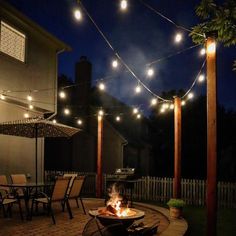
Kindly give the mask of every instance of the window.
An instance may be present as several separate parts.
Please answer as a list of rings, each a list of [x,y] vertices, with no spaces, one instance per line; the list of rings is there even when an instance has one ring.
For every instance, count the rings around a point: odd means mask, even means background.
[[[2,21],[1,20],[1,25],[0,44],[0,51],[12,57],[23,62],[25,62],[25,50],[26,36],[20,32],[9,25]]]

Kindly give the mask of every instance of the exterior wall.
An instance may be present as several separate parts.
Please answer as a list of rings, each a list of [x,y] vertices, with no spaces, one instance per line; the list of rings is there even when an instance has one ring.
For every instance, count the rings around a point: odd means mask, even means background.
[[[31,93],[33,100],[41,102],[31,102],[36,107],[41,108],[52,112],[56,112],[57,74],[57,52],[62,46],[53,41],[51,36],[33,23],[18,12],[10,7],[6,6],[2,7],[0,2],[0,19],[26,35],[26,61],[23,63],[5,54],[0,52],[0,86],[1,90],[29,90],[26,92],[8,94],[15,97],[15,100],[23,102],[27,104],[27,100],[25,100],[30,90],[38,90],[48,88],[52,88],[45,91],[40,91],[36,93]],[[23,173],[31,175],[33,182],[35,179],[35,140],[24,138],[0,135],[0,174]],[[0,101],[0,122],[11,121],[19,119],[23,119],[23,114],[26,110],[6,102]],[[44,139],[38,139],[38,181],[42,180],[42,175],[44,167]]]

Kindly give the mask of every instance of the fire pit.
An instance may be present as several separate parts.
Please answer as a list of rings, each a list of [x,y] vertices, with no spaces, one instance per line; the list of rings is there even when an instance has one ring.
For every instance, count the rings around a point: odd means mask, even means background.
[[[121,223],[126,227],[130,226],[134,221],[142,218],[146,215],[145,214],[144,212],[137,209],[131,208],[127,206],[122,206],[122,198],[116,188],[116,185],[114,184],[111,189],[111,193],[109,194],[110,198],[107,202],[107,206],[106,207],[102,207],[92,210],[89,211],[89,214],[94,217],[97,217],[102,225],[106,226],[111,224],[120,223]]]

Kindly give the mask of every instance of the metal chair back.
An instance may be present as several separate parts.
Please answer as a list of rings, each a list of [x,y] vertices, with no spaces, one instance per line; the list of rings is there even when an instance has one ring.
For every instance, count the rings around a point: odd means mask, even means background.
[[[8,183],[6,175],[0,175],[0,184],[8,184]],[[8,193],[10,192],[10,188],[8,187],[6,187],[0,186],[0,190],[4,190],[7,194]]]
[[[63,178],[58,178],[55,183],[52,194],[51,199],[51,201],[63,201],[66,197],[67,192],[71,178],[72,177],[64,177],[66,178],[61,177]]]
[[[74,179],[74,180],[70,189],[70,191],[68,196],[69,200],[71,198],[76,198],[80,197],[80,194],[84,183],[85,177],[86,176],[79,176],[75,178]]]

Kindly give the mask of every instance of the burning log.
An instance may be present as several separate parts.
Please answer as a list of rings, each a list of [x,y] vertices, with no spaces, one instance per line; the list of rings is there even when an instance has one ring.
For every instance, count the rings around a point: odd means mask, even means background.
[[[106,210],[110,212],[115,215],[117,215],[117,211],[118,213],[117,209],[115,209],[112,205],[108,205],[106,208]]]

